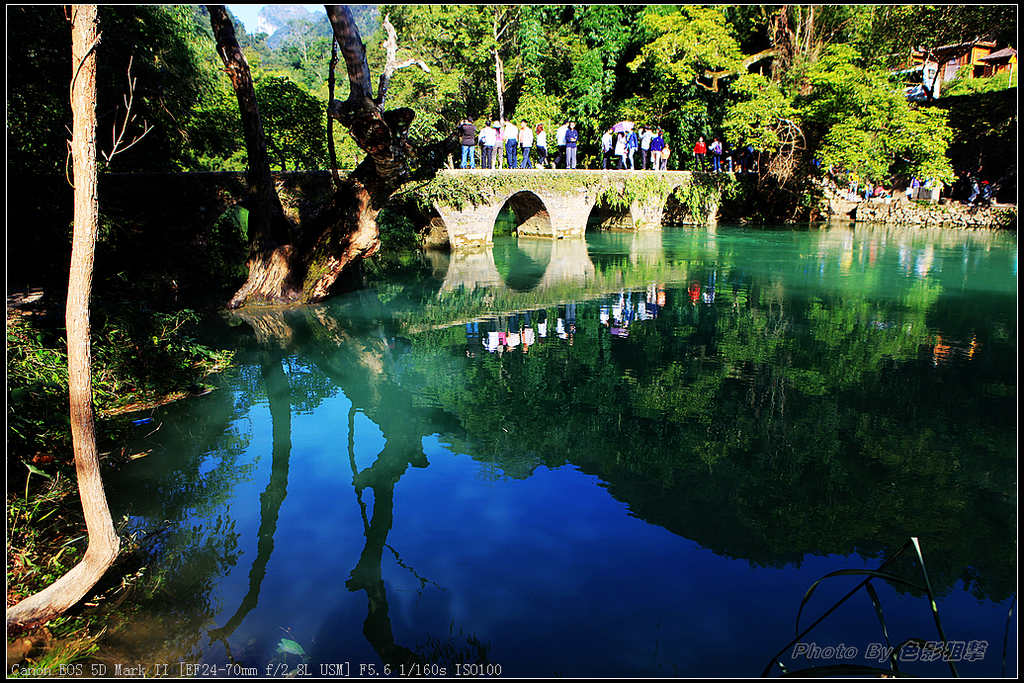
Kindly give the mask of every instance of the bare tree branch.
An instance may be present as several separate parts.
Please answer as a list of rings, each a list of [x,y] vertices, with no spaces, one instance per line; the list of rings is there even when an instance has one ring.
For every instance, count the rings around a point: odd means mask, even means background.
[[[126,151],[138,143],[152,130],[152,126],[143,120],[143,129],[141,133],[133,138],[125,148],[120,147],[129,124],[134,121],[135,116],[131,114],[134,98],[134,92],[137,80],[132,75],[133,56],[131,55],[127,69],[128,89],[127,94],[123,95],[123,100],[126,108],[124,120],[119,133],[116,122],[112,128],[112,146],[109,153],[101,152],[104,160],[108,162],[119,153]]]
[[[773,47],[749,56],[742,61],[740,67],[736,69],[715,71],[705,70],[704,75],[695,79],[696,83],[707,90],[714,92],[718,92],[718,82],[721,78],[733,75],[741,75],[747,72],[752,65],[765,59],[778,56],[780,53],[778,49]],[[700,81],[700,77],[712,80],[712,86],[709,87]]]
[[[385,29],[388,36],[383,45],[386,52],[386,61],[384,69],[380,76],[376,101],[378,108],[383,110],[389,85],[394,72],[412,66],[419,66],[425,73],[430,73],[429,67],[421,60],[411,58],[398,62],[397,57],[398,46],[396,32],[389,19],[389,15],[386,15],[382,25]]]

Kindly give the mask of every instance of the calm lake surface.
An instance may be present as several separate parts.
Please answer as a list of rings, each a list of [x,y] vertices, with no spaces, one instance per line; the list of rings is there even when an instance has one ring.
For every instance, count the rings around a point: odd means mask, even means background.
[[[1016,675],[1017,614],[1007,623],[1016,585],[1017,235],[839,226],[762,229],[721,226],[715,231],[679,228],[643,234],[595,233],[584,243],[501,239],[485,253],[413,256],[370,288],[313,308],[252,313],[234,319],[224,342],[239,348],[238,365],[211,394],[160,410],[139,429],[135,460],[107,483],[115,514],[147,541],[151,594],[141,597],[130,626],[107,640],[107,655],[134,662],[218,665],[217,674],[346,673],[377,672],[456,675],[455,663],[478,663],[505,676],[757,676],[796,634],[796,616],[807,588],[830,571],[876,568],[918,536],[946,636],[955,646],[959,674],[989,676],[1006,675]],[[871,645],[886,643],[871,597],[862,589],[800,641],[842,651],[780,657],[789,670],[840,664],[888,667]],[[940,640],[924,592],[875,580],[889,641]],[[801,631],[864,578],[844,575],[824,581],[803,610]],[[947,664],[910,647],[899,669],[915,675],[951,675]],[[885,569],[922,584],[912,548]]]

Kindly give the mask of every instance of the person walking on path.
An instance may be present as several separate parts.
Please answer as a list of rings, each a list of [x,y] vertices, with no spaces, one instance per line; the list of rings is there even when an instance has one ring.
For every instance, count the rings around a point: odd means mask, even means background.
[[[695,160],[695,170],[704,171],[706,170],[706,145],[703,136],[700,136],[694,147],[693,151]]]
[[[609,164],[609,160],[613,150],[613,133],[610,127],[602,136],[601,141],[602,163],[602,169],[607,170]]]
[[[566,146],[566,169],[576,169],[576,164],[577,146],[579,134],[575,127],[575,122],[569,122],[567,127],[565,140]]]
[[[629,131],[626,140],[626,149],[628,164],[628,168],[631,170],[636,170],[636,164],[635,155],[640,143],[637,134],[633,131]]]
[[[666,142],[662,150],[661,155],[661,166],[660,170],[664,171],[668,170],[668,162],[671,152],[669,145]]]
[[[717,137],[715,137],[709,148],[712,156],[712,172],[717,173],[721,173],[722,143]]]
[[[555,168],[561,167],[565,168],[566,158],[566,134],[569,126],[567,121],[556,130],[556,144],[558,148],[558,154],[555,160]]]
[[[536,128],[535,142],[538,154],[538,167],[545,168],[548,162],[547,155],[546,133],[543,124],[538,124]]]
[[[652,130],[642,126],[640,137],[640,144],[642,167],[643,171],[649,169],[651,164],[651,142],[654,136]]]
[[[506,154],[507,168],[511,170],[517,168],[518,129],[512,121],[506,121],[504,127],[504,141]]]
[[[534,143],[534,137],[533,132],[529,125],[526,121],[522,121],[518,134],[518,139],[522,152],[522,157],[519,168],[533,168],[530,157],[532,147]]]
[[[461,139],[462,151],[461,168],[465,169],[468,168],[475,169],[475,150],[477,131],[474,124],[469,119],[464,119],[461,124],[458,130]]]
[[[652,139],[650,148],[651,156],[652,170],[660,170],[661,154],[665,146],[665,142],[662,136],[662,132],[659,128],[655,133]]]
[[[492,126],[485,126],[479,134],[479,138],[482,149],[481,169],[492,169],[494,166],[494,152],[497,139],[497,130]]]

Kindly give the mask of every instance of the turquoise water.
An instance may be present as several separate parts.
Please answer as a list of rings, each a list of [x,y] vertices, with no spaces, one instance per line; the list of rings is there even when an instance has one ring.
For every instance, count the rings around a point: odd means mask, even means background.
[[[129,629],[107,642],[109,655],[218,666],[217,674],[341,673],[439,674],[480,673],[529,676],[757,676],[796,634],[796,615],[808,586],[830,571],[879,567],[913,536],[919,538],[947,639],[965,644],[955,655],[960,675],[1001,675],[1005,636],[1007,674],[1016,674],[1016,611],[1007,632],[1007,614],[1016,589],[1016,235],[839,227],[760,230],[723,226],[716,231],[670,229],[652,234],[596,233],[584,243],[498,239],[492,251],[411,258],[362,290],[313,308],[251,313],[232,319],[221,340],[239,349],[239,363],[217,392],[163,409],[140,431],[136,451],[152,450],[108,482],[112,505],[150,549],[153,594],[142,601]],[[799,642],[845,653],[785,651],[780,660],[790,669],[838,664],[888,667],[868,650],[885,641],[871,599],[862,589]],[[889,639],[939,640],[924,592],[875,580]],[[803,609],[803,629],[862,578],[843,576],[826,580]],[[948,666],[907,648],[900,670],[917,675],[950,675]],[[886,569],[920,584],[922,573],[907,551]]]

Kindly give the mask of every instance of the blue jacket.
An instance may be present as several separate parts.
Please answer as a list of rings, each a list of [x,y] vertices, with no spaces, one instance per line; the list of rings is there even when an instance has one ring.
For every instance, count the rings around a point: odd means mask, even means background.
[[[577,129],[568,129],[566,132],[565,142],[567,147],[576,147],[579,134]]]

